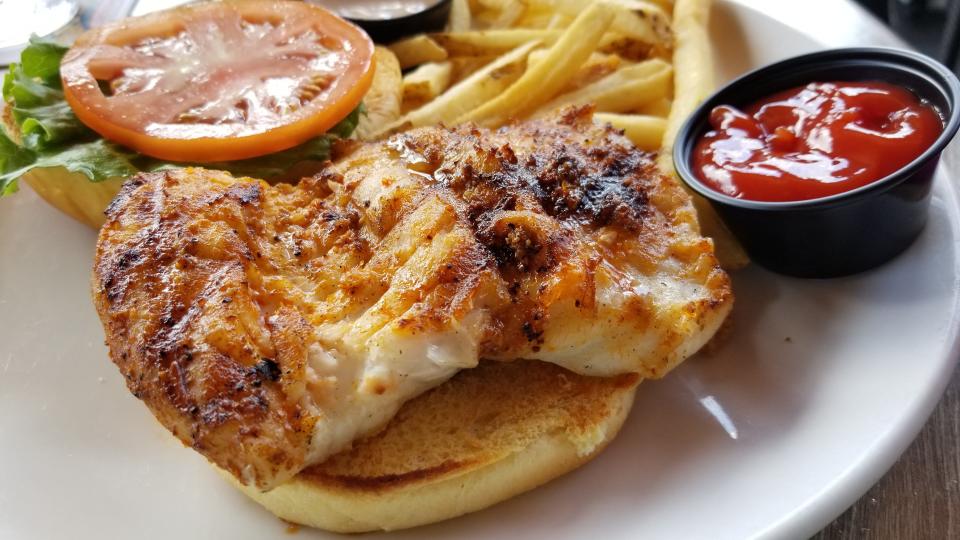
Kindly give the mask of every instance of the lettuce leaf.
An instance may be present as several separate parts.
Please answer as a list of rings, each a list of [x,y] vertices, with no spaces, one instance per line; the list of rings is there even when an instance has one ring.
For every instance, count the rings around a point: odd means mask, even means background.
[[[153,159],[105,140],[78,120],[64,99],[58,67],[68,48],[53,42],[34,38],[22,53],[20,64],[12,64],[3,81],[2,95],[8,110],[4,122],[5,132],[0,131],[0,197],[17,191],[17,179],[35,167],[61,167],[80,173],[95,182],[118,176],[125,177],[139,172],[197,164],[167,162]],[[201,164],[205,167],[226,170],[236,175],[268,179],[280,177],[295,165],[304,162],[321,162],[329,158],[332,141],[336,138],[347,138],[355,129],[363,110],[361,105],[325,134],[288,150],[255,158],[226,162]]]

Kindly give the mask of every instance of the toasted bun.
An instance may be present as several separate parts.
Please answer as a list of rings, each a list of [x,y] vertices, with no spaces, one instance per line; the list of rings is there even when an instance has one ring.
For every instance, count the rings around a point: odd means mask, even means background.
[[[105,221],[104,211],[122,186],[124,178],[110,178],[100,182],[92,182],[83,174],[70,171],[63,167],[35,168],[22,176],[21,180],[27,184],[42,198],[56,208],[84,224],[99,229]]]
[[[632,374],[608,379],[580,376],[550,364],[531,361],[483,362],[478,368],[462,371],[448,382],[407,403],[384,430],[323,463],[303,471],[292,481],[265,493],[237,482],[231,475],[223,474],[247,495],[284,520],[338,532],[358,532],[401,529],[426,524],[477,511],[538,486],[581,465],[601,451],[618,432],[631,407],[638,378]]]

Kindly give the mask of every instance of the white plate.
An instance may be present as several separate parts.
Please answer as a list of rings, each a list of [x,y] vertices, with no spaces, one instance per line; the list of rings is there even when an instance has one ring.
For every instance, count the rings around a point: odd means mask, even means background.
[[[620,437],[593,463],[540,489],[474,515],[394,535],[398,538],[456,535],[460,538],[688,538],[805,537],[818,530],[876,481],[914,437],[941,394],[956,357],[960,214],[955,191],[942,168],[937,179],[930,223],[918,242],[904,255],[879,270],[853,278],[824,281],[789,280],[754,268],[734,276],[737,297],[733,337],[714,356],[694,358],[665,380],[642,385],[632,414]],[[0,206],[0,538],[287,538],[284,525],[224,483],[199,455],[180,446],[129,393],[107,355],[88,291],[94,234],[47,207],[26,189]],[[891,41],[891,37],[850,5],[828,2],[839,21],[799,17],[790,24],[813,24],[807,34],[736,3],[719,2],[713,19],[721,72],[725,74],[832,43]],[[765,9],[782,10],[799,3],[765,2]],[[302,530],[298,538],[322,537],[324,533]]]

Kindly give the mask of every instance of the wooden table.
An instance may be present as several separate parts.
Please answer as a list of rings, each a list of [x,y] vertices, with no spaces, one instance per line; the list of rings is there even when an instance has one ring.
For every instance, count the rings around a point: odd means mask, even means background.
[[[942,400],[918,437],[888,473],[849,509],[815,536],[815,540],[854,539],[939,539],[960,538],[960,370],[954,374]],[[825,43],[835,47],[865,45],[904,46],[903,42],[869,13],[849,0],[807,0],[801,3],[766,0],[733,0],[778,18]],[[960,142],[954,141],[943,156],[953,170],[960,170]]]
[[[944,397],[919,436],[891,470],[855,504],[814,538],[818,540],[851,539],[941,539],[960,538],[960,427],[960,370],[954,375]],[[959,154],[954,144],[954,157]]]

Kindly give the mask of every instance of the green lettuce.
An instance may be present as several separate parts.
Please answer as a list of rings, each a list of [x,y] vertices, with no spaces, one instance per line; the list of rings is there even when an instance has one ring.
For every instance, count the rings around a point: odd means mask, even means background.
[[[36,167],[61,167],[84,175],[91,181],[97,182],[113,177],[125,177],[138,172],[193,165],[156,160],[105,140],[78,120],[63,97],[59,67],[67,48],[51,41],[34,38],[22,53],[20,63],[11,65],[3,81],[2,93],[8,115],[0,132],[0,197],[17,191],[17,179]],[[361,105],[325,134],[288,150],[260,157],[236,161],[202,164],[206,167],[226,170],[234,174],[268,179],[281,176],[296,163],[324,161],[329,158],[332,141],[336,138],[347,138],[355,129],[363,110]]]

